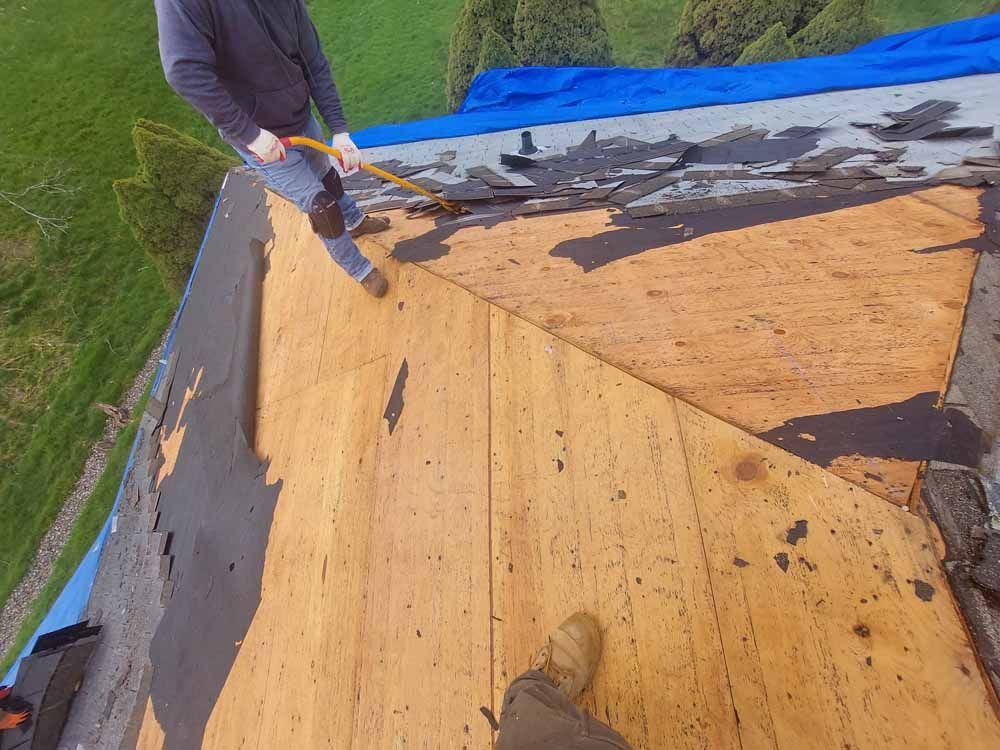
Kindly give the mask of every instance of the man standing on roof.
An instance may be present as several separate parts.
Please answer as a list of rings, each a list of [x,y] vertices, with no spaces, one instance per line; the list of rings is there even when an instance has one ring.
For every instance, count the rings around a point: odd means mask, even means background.
[[[341,151],[344,172],[353,172],[361,165],[361,153],[351,139],[330,68],[303,0],[155,0],[161,59],[168,83],[211,122],[247,163],[261,174],[269,186],[308,213],[314,231],[319,235],[334,261],[376,298],[384,295],[388,287],[385,277],[360,251],[353,239],[363,234],[386,230],[390,220],[365,216],[344,190],[332,158],[306,148],[285,149],[278,138],[299,135],[323,141],[323,129],[311,112],[312,99],[330,130],[334,147]]]

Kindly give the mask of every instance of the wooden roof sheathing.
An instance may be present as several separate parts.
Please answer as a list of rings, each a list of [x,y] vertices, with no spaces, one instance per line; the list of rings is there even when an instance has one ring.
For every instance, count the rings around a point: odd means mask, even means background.
[[[921,461],[932,458],[933,446],[915,446],[911,442],[934,431],[936,402],[946,386],[977,256],[974,244],[982,234],[978,189],[944,186],[881,198],[797,200],[782,204],[635,220],[600,209],[513,219],[495,224],[434,225],[431,219],[401,221],[374,241],[389,249],[405,245],[409,253],[434,248],[420,265],[687,402],[821,465],[900,505],[907,504]],[[853,411],[869,409],[867,431],[856,431]],[[780,429],[804,417],[812,417],[808,429]],[[899,410],[916,398],[922,408]],[[937,247],[954,247],[947,252],[926,252]]]
[[[593,612],[605,629],[605,656],[584,702],[639,748],[712,747],[982,748],[1000,744],[1000,727],[990,693],[940,567],[935,535],[922,518],[672,396],[592,343],[620,344],[638,324],[637,347],[654,334],[701,348],[700,328],[679,334],[685,321],[712,321],[711,301],[726,300],[747,331],[732,335],[731,350],[750,351],[789,383],[796,381],[767,343],[775,337],[822,355],[830,341],[842,341],[828,368],[807,370],[823,394],[838,394],[819,376],[862,354],[856,339],[878,314],[891,345],[871,386],[885,399],[886,364],[900,353],[913,390],[945,380],[974,252],[958,250],[926,255],[910,251],[977,234],[965,195],[947,190],[921,201],[828,213],[797,226],[796,232],[822,238],[826,262],[807,245],[793,243],[781,223],[743,230],[740,241],[714,234],[584,273],[568,259],[547,255],[567,225],[596,219],[580,213],[503,223],[474,240],[457,233],[448,255],[424,268],[383,258],[397,239],[421,232],[421,222],[397,217],[393,235],[364,239],[364,249],[382,263],[391,285],[388,298],[374,301],[335,267],[295,207],[269,195],[271,229],[262,301],[255,452],[268,459],[265,485],[278,491],[260,575],[260,598],[219,693],[186,686],[209,710],[204,726],[178,728],[178,712],[148,703],[139,747],[174,747],[171,737],[201,735],[203,747],[489,747],[491,731],[478,708],[499,712],[502,693],[550,629],[576,608]],[[202,427],[176,417],[185,403],[206,397],[193,370],[178,372],[165,422],[170,455],[184,459],[183,445]],[[216,572],[220,585],[256,570],[239,562]],[[876,238],[893,271],[880,276],[870,264]],[[879,309],[845,313],[863,291],[879,300]],[[916,314],[931,344],[899,333]],[[392,433],[384,413],[394,391],[403,403]],[[683,365],[711,380],[722,368],[694,359]],[[180,587],[189,568],[213,562],[176,559]],[[196,656],[204,644],[193,636],[175,646]],[[507,266],[518,269],[527,292],[519,297]],[[796,405],[766,419],[783,420],[808,399],[805,388]],[[922,220],[919,242],[900,216]],[[930,353],[933,372],[909,372]],[[797,329],[792,310],[814,313]],[[160,503],[207,502],[164,495]],[[624,315],[638,299],[645,314]]]

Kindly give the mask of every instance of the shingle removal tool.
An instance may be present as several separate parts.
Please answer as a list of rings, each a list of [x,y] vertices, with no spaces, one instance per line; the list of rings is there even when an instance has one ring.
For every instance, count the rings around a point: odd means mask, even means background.
[[[362,163],[361,168],[379,177],[384,180],[392,182],[406,189],[433,200],[449,212],[458,215],[469,212],[458,202],[447,200],[407,180],[392,174],[373,165]],[[314,139],[298,136],[280,138],[281,142],[287,149],[293,146],[303,146],[315,149],[341,159],[340,151]]]

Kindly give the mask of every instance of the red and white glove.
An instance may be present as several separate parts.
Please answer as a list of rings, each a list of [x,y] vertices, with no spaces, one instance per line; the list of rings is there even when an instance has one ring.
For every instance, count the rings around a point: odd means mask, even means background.
[[[346,132],[334,134],[332,140],[332,146],[341,152],[341,156],[340,165],[344,173],[348,175],[356,172],[360,169],[362,162],[362,156],[360,151],[351,139],[350,134]]]
[[[269,164],[278,161],[284,161],[286,156],[285,149],[279,139],[272,133],[262,128],[259,135],[247,146],[247,150],[253,154],[261,164]]]

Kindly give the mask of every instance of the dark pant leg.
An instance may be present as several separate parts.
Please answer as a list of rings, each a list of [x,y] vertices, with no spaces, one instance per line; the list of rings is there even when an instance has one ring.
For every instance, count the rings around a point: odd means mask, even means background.
[[[503,701],[496,750],[631,750],[631,746],[618,733],[581,710],[557,689],[542,672],[530,670],[515,679],[506,691]]]

